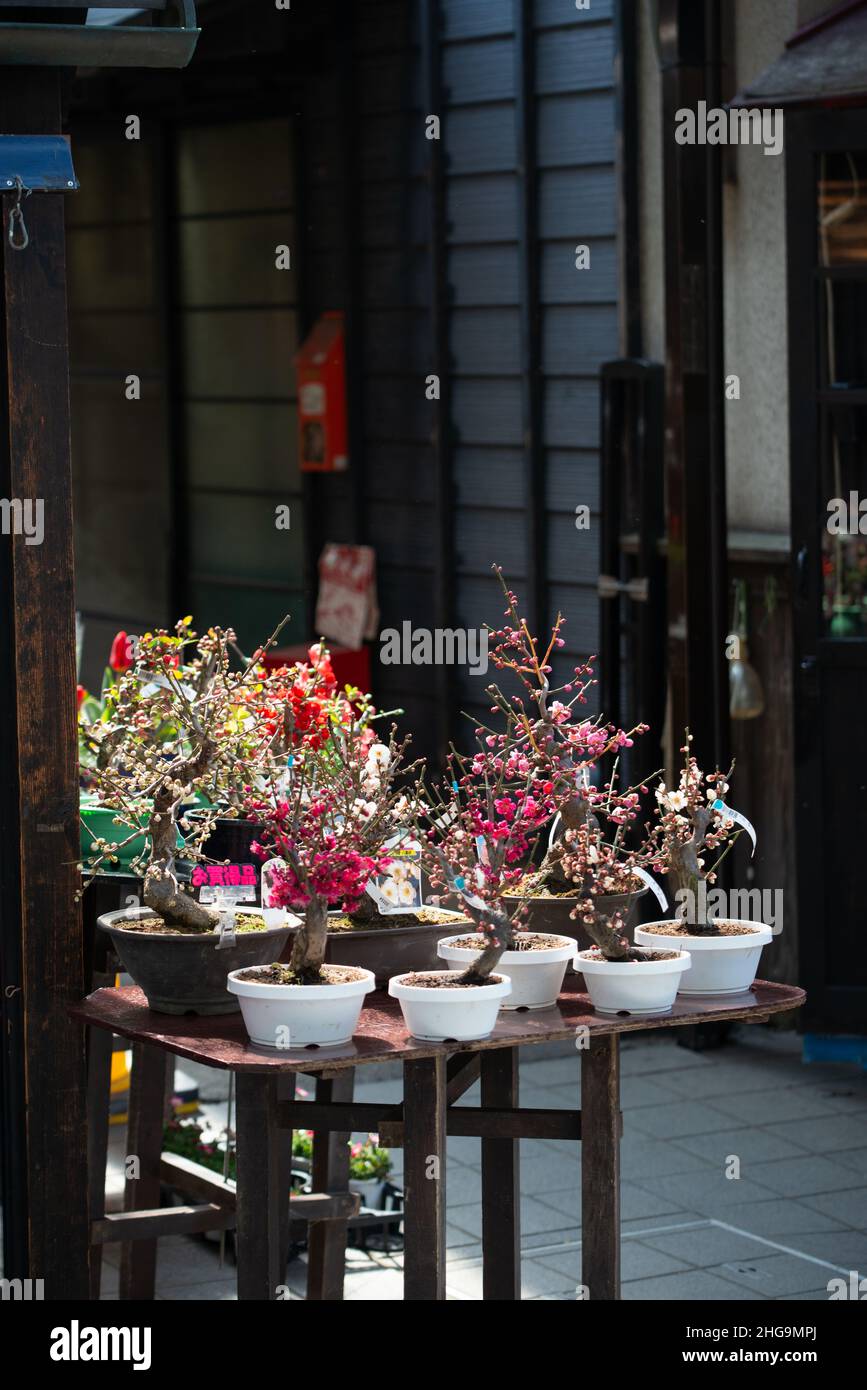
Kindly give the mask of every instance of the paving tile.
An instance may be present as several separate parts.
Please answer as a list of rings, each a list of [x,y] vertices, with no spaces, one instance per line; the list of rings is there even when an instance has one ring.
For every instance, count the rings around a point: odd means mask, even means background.
[[[718,1110],[693,1100],[686,1102],[677,1102],[656,1105],[649,1108],[638,1108],[630,1112],[627,1122],[630,1126],[659,1139],[668,1140],[725,1130],[730,1127],[730,1119]]]
[[[775,1090],[768,1090],[742,1093],[738,1095],[716,1097],[712,1104],[723,1114],[733,1117],[743,1124],[769,1125],[773,1123],[834,1114],[834,1106],[816,1092],[802,1086],[791,1086]]]
[[[650,1075],[642,1073],[623,1077],[621,1085],[621,1105],[624,1110],[632,1111],[651,1106],[671,1104],[676,1097],[676,1086],[669,1088]],[[691,1077],[694,1073],[688,1073]]]
[[[559,1295],[575,1298],[575,1284],[569,1277],[558,1271],[551,1269],[534,1259],[522,1259],[521,1278],[522,1300],[545,1295]],[[447,1269],[447,1287],[450,1295],[463,1299],[478,1301],[482,1300],[483,1282],[483,1272],[480,1263]]]
[[[736,1204],[757,1202],[772,1195],[769,1189],[748,1178],[727,1179],[722,1171],[702,1171],[642,1179],[640,1185],[657,1196],[685,1204],[709,1216],[722,1215],[726,1208]]]
[[[161,1301],[237,1301],[236,1285],[218,1281],[210,1282],[177,1284],[156,1293],[156,1300]]]
[[[539,1141],[525,1140],[520,1143],[520,1178],[522,1191],[538,1196],[572,1187],[579,1188],[581,1179],[580,1144],[571,1144],[571,1153],[552,1151]]]
[[[802,1203],[816,1211],[832,1217],[848,1227],[861,1231],[867,1230],[867,1186],[858,1189],[820,1194],[803,1198]]]
[[[745,1126],[740,1128],[729,1127],[720,1132],[679,1138],[677,1142],[679,1147],[718,1166],[724,1165],[729,1155],[735,1154],[740,1158],[743,1172],[744,1165],[803,1155],[804,1150],[777,1133],[766,1129]]]
[[[862,1275],[867,1275],[867,1234],[856,1231],[839,1230],[834,1232],[810,1233],[801,1233],[785,1242],[799,1251],[816,1256],[842,1268],[859,1271]]]
[[[667,1036],[654,1039],[624,1039],[621,1044],[621,1075],[634,1076],[645,1072],[653,1074],[654,1078],[663,1078],[665,1071],[680,1072],[702,1069],[712,1065],[707,1055],[678,1047],[675,1038]]]
[[[345,1301],[402,1301],[404,1290],[403,1271],[381,1270],[363,1279],[345,1291],[344,1297]]]
[[[481,1199],[481,1174],[479,1170],[450,1161],[446,1173],[446,1201],[449,1208],[463,1205],[467,1203],[479,1203]]]
[[[836,1161],[842,1165],[851,1168],[867,1179],[867,1147],[858,1149],[846,1149],[835,1154]]]
[[[553,1232],[574,1222],[557,1207],[525,1196],[521,1202],[521,1231],[529,1235],[541,1232]],[[454,1209],[450,1213],[450,1219],[460,1228],[481,1240],[482,1213],[480,1205],[468,1204]],[[553,1194],[552,1203],[556,1202],[560,1194]]]
[[[621,1242],[621,1276],[623,1282],[684,1270],[688,1267],[686,1263],[652,1247],[648,1244],[629,1239]],[[581,1280],[581,1250],[574,1250],[556,1254],[538,1254],[537,1260],[551,1268],[572,1276],[576,1284]]]
[[[867,1146],[867,1106],[863,1114],[853,1112],[768,1126],[768,1132],[812,1152],[834,1154],[842,1162],[844,1151],[855,1150]]]
[[[227,1258],[221,1270],[219,1259],[219,1244],[198,1240],[184,1236],[162,1238],[158,1243],[157,1272],[157,1284],[161,1292],[185,1283],[225,1281],[234,1284],[236,1277],[235,1265]]]
[[[680,1076],[670,1073],[661,1075],[657,1084],[685,1100],[694,1099],[707,1100],[728,1095],[736,1096],[753,1091],[775,1088],[780,1079],[779,1069],[759,1062],[750,1060],[745,1062],[719,1061],[700,1071],[690,1070]],[[800,1076],[796,1067],[787,1067],[784,1074],[786,1083],[796,1084]]]
[[[828,1279],[833,1277],[833,1272],[807,1261],[785,1254],[770,1254],[763,1257],[727,1262],[708,1271],[739,1286],[750,1289],[771,1299],[776,1299],[789,1294],[826,1290]]]
[[[462,1258],[473,1258],[481,1253],[481,1245],[477,1237],[470,1232],[465,1231],[455,1222],[448,1220],[446,1226],[446,1239],[447,1251],[451,1250]]]
[[[644,1235],[644,1243],[698,1268],[706,1268],[734,1260],[747,1259],[753,1256],[761,1257],[768,1253],[768,1247],[747,1235],[731,1231],[717,1225],[709,1224],[696,1229]]]
[[[711,1166],[706,1159],[686,1151],[683,1146],[659,1140],[625,1129],[630,1119],[626,1118],[624,1137],[621,1143],[621,1172],[623,1177],[640,1181],[647,1177],[657,1177],[671,1174],[708,1171]]]
[[[743,1230],[771,1238],[779,1238],[789,1245],[799,1233],[816,1233],[846,1230],[846,1223],[827,1213],[817,1210],[806,1202],[776,1198],[771,1200],[744,1203],[728,1207],[723,1215],[726,1223]]]
[[[810,1154],[805,1156],[751,1165],[749,1174],[772,1191],[784,1196],[803,1197],[814,1194],[863,1187],[863,1179],[855,1170],[848,1168],[819,1155]]]
[[[570,1087],[578,1085],[580,1074],[580,1059],[577,1049],[573,1048],[570,1055],[540,1062],[522,1063],[520,1069],[520,1085],[523,1090],[524,1084],[531,1084],[551,1087],[564,1085]]]
[[[627,1301],[666,1301],[691,1303],[697,1301],[765,1301],[762,1295],[702,1270],[691,1270],[683,1272],[632,1281],[622,1286],[622,1300]]]

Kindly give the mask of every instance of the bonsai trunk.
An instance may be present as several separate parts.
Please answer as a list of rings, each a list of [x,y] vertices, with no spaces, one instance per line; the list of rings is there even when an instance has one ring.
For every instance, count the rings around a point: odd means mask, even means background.
[[[569,829],[578,829],[586,823],[595,829],[599,827],[596,817],[588,812],[588,803],[583,796],[572,794],[559,806],[561,821],[560,834],[547,851],[539,870],[531,876],[534,890],[540,890],[547,885],[563,889],[569,886],[571,881],[563,866],[563,859],[568,849],[563,839],[564,832]]]
[[[480,954],[459,977],[461,983],[469,985],[479,985],[487,983],[505,950],[512,944],[513,935],[512,922],[503,912],[484,912],[467,903],[467,911],[481,931],[483,921],[491,924],[493,929],[489,943],[485,946]]]
[[[686,842],[672,844],[669,853],[669,865],[668,874],[674,886],[676,899],[678,894],[683,894],[678,912],[679,917],[686,919],[689,915],[689,904],[692,903],[694,923],[689,923],[696,935],[713,933],[715,929],[714,922],[707,917],[707,897],[699,894],[699,885],[705,877],[698,862],[698,853],[704,843],[705,835],[712,818],[711,810],[700,806],[692,814],[693,834]]]
[[[290,967],[301,983],[313,984],[321,982],[321,970],[326,952],[328,920],[328,904],[325,898],[314,895],[306,908],[303,925],[297,930],[291,956]]]
[[[213,930],[219,919],[219,914],[204,907],[182,890],[175,873],[175,847],[176,831],[175,818],[172,812],[173,794],[168,788],[159,788],[154,800],[154,808],[149,821],[149,831],[152,847],[149,865],[145,874],[143,895],[145,904],[168,922],[204,932]]]
[[[589,935],[606,960],[615,961],[637,960],[644,958],[632,946],[624,932],[622,924],[616,914],[612,917],[594,910],[592,920],[581,919]]]

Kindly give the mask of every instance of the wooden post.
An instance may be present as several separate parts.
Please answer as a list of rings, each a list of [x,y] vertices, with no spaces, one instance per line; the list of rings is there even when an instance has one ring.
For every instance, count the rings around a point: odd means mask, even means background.
[[[160,1186],[160,1171],[165,1113],[166,1081],[170,1063],[173,1069],[174,1057],[159,1048],[134,1042],[128,1108],[127,1157],[138,1159],[138,1177],[126,1180],[123,1206],[126,1212],[155,1209],[159,1206]],[[120,1298],[138,1301],[153,1299],[155,1294],[157,1239],[139,1239],[122,1244],[119,1288]]]
[[[347,1227],[345,1219],[313,1223],[308,1230],[308,1270],[307,1301],[339,1301],[343,1299]],[[314,1192],[348,1191],[350,1164],[349,1144],[350,1132],[320,1132],[314,1132],[312,1174],[312,1188]],[[316,1103],[351,1102],[354,1088],[354,1069],[350,1068],[339,1072],[333,1077],[318,1077],[316,1081]]]
[[[483,1138],[481,1142],[482,1180],[483,1300],[521,1301],[519,1141],[511,1138]],[[519,1048],[511,1047],[481,1052],[481,1108],[518,1109]]]
[[[10,197],[4,195],[0,262],[0,497],[6,504],[0,542],[0,680],[5,702],[0,734],[0,894],[2,906],[0,961],[3,1043],[3,1187],[7,1221],[4,1235],[5,1277],[43,1278],[46,1299],[87,1299],[89,1238],[85,1103],[87,1089],[83,1030],[69,1019],[66,1008],[85,993],[81,917],[74,901],[79,850],[73,549],[63,193],[36,193],[23,205],[31,242],[25,251],[12,250],[7,237]],[[59,69],[7,68],[0,70],[0,133],[58,133],[61,129],[61,75]],[[17,504],[42,526],[14,533]]]
[[[280,1298],[278,1291],[285,1283],[289,1194],[287,1180],[286,1135],[281,1133],[277,1123],[278,1075],[240,1072],[236,1076],[237,1183],[236,1194],[237,1283],[239,1300],[273,1301]]]
[[[619,1036],[609,1035],[593,1039],[589,1048],[581,1052],[582,1209],[582,1280],[591,1301],[620,1299],[620,1165]]]
[[[446,1058],[441,1056],[404,1063],[404,1180],[405,1202],[404,1237],[404,1299],[412,1301],[437,1301],[445,1299],[446,1133]]]

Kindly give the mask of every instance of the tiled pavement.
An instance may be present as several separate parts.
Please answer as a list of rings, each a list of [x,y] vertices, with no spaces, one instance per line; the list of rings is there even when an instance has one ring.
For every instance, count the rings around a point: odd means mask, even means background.
[[[625,1038],[622,1044],[624,1132],[622,1147],[623,1297],[629,1300],[827,1300],[830,1278],[867,1268],[867,1076],[855,1067],[801,1064],[799,1039],[792,1033],[754,1025],[739,1028],[725,1048],[700,1054],[680,1047],[668,1030]],[[523,1298],[574,1300],[580,1275],[580,1144],[523,1140],[521,1147]],[[456,1137],[448,1145],[448,1296],[461,1301],[481,1298],[480,1141]],[[234,1268],[228,1261],[220,1268],[218,1246],[179,1236],[160,1244],[157,1293],[160,1299],[234,1299]],[[573,1048],[560,1046],[526,1051],[521,1064],[521,1104],[550,1108],[579,1106],[579,1065]],[[359,1301],[402,1298],[401,1257],[349,1251],[345,1296]],[[216,1120],[225,1115],[224,1075],[202,1069],[196,1072],[204,1109]],[[357,1085],[359,1100],[399,1100],[400,1080],[386,1077]],[[116,1249],[106,1249],[103,1297],[116,1293]],[[113,1130],[111,1187],[117,1190],[124,1135]],[[306,1274],[303,1258],[289,1266],[286,1283],[302,1296]],[[399,1179],[401,1153],[393,1152]]]

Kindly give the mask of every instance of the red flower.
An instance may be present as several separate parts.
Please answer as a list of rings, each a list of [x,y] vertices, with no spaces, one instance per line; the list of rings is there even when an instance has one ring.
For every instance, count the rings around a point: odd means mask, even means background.
[[[87,697],[87,691],[82,685],[78,684],[77,687],[77,707],[80,709],[84,701]]]
[[[109,660],[109,666],[115,673],[122,673],[130,669],[133,664],[130,654],[130,645],[127,633],[121,630],[116,636],[112,644]]]

